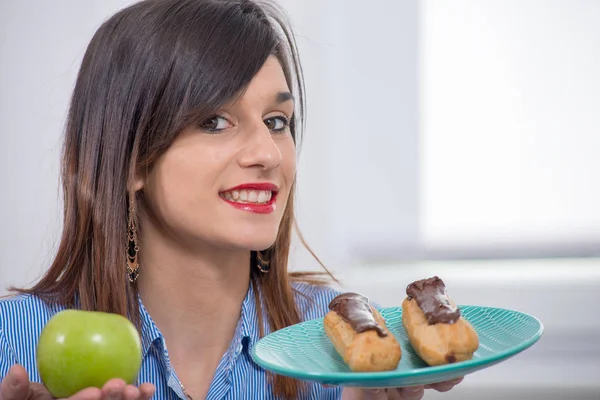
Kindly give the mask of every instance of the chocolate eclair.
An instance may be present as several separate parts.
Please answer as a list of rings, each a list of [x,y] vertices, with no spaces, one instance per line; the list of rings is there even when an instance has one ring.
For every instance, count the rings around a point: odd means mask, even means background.
[[[355,372],[367,372],[386,371],[396,369],[401,358],[401,348],[397,339],[388,329],[385,321],[379,312],[371,306],[367,297],[356,293],[342,293],[333,299],[329,305],[330,311],[325,315],[323,323],[325,332],[337,352],[349,368]]]
[[[440,365],[464,361],[470,359],[479,346],[478,335],[470,323],[462,317],[459,309],[447,293],[446,286],[442,279],[435,276],[410,283],[406,289],[406,297],[402,304],[402,323],[413,348],[419,357],[429,365]]]

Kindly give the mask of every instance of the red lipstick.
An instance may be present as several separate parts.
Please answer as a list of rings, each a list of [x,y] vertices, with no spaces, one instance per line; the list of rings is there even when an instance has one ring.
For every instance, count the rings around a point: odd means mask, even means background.
[[[274,212],[277,195],[279,189],[276,185],[269,183],[247,183],[230,188],[223,191],[220,194],[221,199],[235,208],[259,214],[266,214]],[[251,190],[258,191],[271,191],[271,197],[269,201],[261,204],[257,203],[251,203],[235,201],[232,199],[227,199],[223,194],[227,192],[242,191],[242,190],[251,191]]]
[[[265,191],[278,192],[279,190],[278,186],[270,183],[245,183],[247,184],[242,184],[222,191],[223,192],[227,192],[237,190],[256,190],[260,191],[261,190]]]

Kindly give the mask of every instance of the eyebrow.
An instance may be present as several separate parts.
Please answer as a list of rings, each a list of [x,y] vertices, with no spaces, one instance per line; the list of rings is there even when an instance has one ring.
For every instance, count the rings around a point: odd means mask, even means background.
[[[289,92],[278,92],[275,98],[276,103],[279,104],[283,103],[287,101],[294,101],[294,96]]]

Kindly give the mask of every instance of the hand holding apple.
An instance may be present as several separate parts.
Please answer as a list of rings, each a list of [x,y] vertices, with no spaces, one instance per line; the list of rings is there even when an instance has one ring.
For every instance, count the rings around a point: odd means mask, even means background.
[[[47,323],[39,338],[37,352],[37,364],[40,375],[46,389],[56,398],[67,398],[89,388],[96,388],[96,393],[112,380],[123,382],[121,390],[126,390],[124,385],[132,385],[136,380],[142,361],[142,353],[141,340],[135,326],[126,318],[117,314],[76,310],[66,310],[58,313]]]
[[[46,388],[42,384],[30,382],[26,370],[20,365],[14,365],[0,384],[0,400],[54,400],[54,398]],[[77,393],[68,399],[73,400],[100,400],[112,398],[119,398],[125,400],[150,400],[155,393],[155,389],[154,385],[147,383],[142,384],[139,388],[131,385],[125,385],[124,381],[114,379],[106,383],[102,389],[94,388],[87,388]]]

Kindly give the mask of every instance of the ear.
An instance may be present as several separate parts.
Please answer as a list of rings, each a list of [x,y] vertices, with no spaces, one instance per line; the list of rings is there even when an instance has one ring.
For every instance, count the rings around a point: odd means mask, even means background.
[[[136,192],[143,189],[145,186],[145,180],[146,176],[140,168],[136,172],[133,182],[132,191]]]
[[[133,187],[132,188],[134,192],[136,192],[144,188],[144,183],[145,183],[143,179],[140,179],[136,177],[136,178],[133,183]]]

